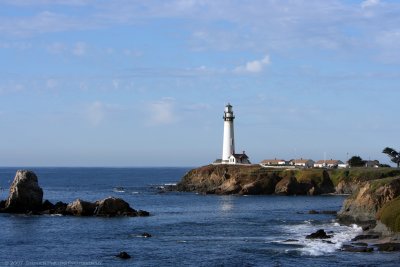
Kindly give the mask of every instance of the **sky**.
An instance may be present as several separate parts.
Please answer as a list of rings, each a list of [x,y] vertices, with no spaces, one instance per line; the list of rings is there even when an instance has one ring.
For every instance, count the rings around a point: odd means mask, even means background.
[[[391,162],[381,151],[387,146],[400,149],[398,119],[400,92],[400,1],[391,0],[148,0],[0,0],[0,166],[195,166],[207,164],[222,156],[223,109],[228,102],[232,104],[235,115],[236,152],[246,151],[253,163],[272,158],[346,159],[356,154],[365,159],[377,159],[384,163]]]

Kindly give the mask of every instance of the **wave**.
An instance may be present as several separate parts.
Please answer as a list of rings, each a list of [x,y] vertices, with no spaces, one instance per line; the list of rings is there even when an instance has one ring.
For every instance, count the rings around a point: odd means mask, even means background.
[[[358,235],[362,232],[362,228],[354,224],[350,226],[345,226],[333,221],[329,223],[316,226],[312,224],[308,221],[304,221],[303,224],[287,226],[284,227],[285,232],[288,232],[293,240],[285,243],[295,245],[301,245],[301,247],[296,249],[296,250],[300,251],[302,255],[316,256],[320,256],[328,253],[332,253],[340,249],[344,243],[349,241],[353,238]],[[323,239],[306,239],[305,236],[311,234],[319,229],[324,229],[329,235],[333,235],[332,238],[321,240]],[[280,241],[281,243],[286,241]]]

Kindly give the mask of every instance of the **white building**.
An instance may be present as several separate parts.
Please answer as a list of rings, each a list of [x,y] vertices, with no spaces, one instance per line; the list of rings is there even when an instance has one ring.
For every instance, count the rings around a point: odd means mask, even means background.
[[[314,161],[310,159],[304,159],[300,158],[302,159],[297,159],[291,160],[289,164],[297,167],[310,168],[312,168],[314,164]]]
[[[235,153],[234,127],[234,121],[235,117],[233,113],[232,107],[229,103],[225,106],[223,119],[224,119],[223,147],[222,152],[222,159],[214,162],[214,163],[231,164],[251,164],[248,157],[245,153],[239,154]]]
[[[345,164],[341,161],[339,160],[335,160],[331,159],[329,160],[320,160],[314,163],[314,167],[317,168],[336,168],[341,164]]]
[[[283,166],[288,165],[289,162],[283,159],[278,159],[274,158],[276,159],[267,159],[263,160],[260,164],[262,166]]]

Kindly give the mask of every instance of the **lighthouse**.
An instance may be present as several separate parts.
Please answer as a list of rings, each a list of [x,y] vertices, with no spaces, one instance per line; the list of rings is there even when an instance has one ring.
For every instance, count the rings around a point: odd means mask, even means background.
[[[223,140],[222,159],[216,159],[213,164],[239,164],[246,165],[251,164],[248,157],[245,152],[237,154],[235,151],[234,127],[234,121],[235,117],[233,113],[232,107],[229,103],[225,106],[223,119],[224,121]]]
[[[224,121],[223,142],[222,159],[222,163],[228,163],[231,156],[235,154],[234,132],[234,121],[235,117],[233,113],[232,107],[229,103],[225,106],[223,119]]]

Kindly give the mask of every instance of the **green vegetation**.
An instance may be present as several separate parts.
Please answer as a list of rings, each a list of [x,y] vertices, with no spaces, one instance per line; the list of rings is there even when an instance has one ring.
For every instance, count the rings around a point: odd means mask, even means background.
[[[400,232],[400,197],[399,197],[386,204],[378,211],[377,215],[377,219],[378,219],[394,232]]]
[[[380,179],[390,177],[400,176],[400,169],[386,168],[368,168],[362,167],[364,168],[337,169],[329,170],[330,177],[332,181],[335,186],[341,181],[352,182],[361,182]]]
[[[365,165],[365,161],[359,156],[354,156],[349,159],[348,163],[350,166],[351,167],[361,167]]]
[[[306,183],[313,182],[316,184],[321,184],[323,180],[323,174],[324,170],[320,169],[305,169],[303,170],[296,170],[294,174],[297,181],[302,183]]]

